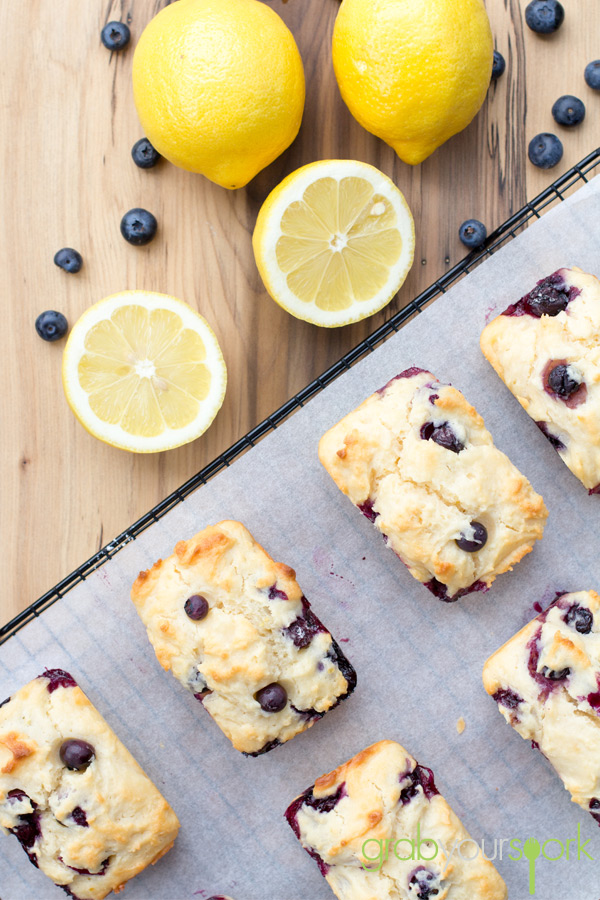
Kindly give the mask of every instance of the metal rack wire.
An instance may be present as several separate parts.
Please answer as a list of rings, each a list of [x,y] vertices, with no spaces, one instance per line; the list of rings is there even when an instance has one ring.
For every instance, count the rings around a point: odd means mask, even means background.
[[[565,199],[568,194],[587,181],[600,162],[600,147],[559,178],[489,235],[485,243],[480,249],[473,251],[318,377],[199,472],[192,477],[32,604],[0,629],[0,645],[8,639],[107,561],[175,506],[233,462],[339,376],[398,330],[432,301],[443,294],[466,274],[523,230],[533,218],[539,218],[547,208]]]

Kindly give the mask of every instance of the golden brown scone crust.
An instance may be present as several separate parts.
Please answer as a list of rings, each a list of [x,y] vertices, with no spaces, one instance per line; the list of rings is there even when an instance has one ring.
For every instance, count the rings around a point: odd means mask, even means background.
[[[523,738],[534,742],[554,767],[573,800],[584,809],[600,814],[600,627],[600,598],[594,590],[561,595],[549,608],[531,621],[487,660],[483,673],[484,688],[497,701],[501,714]],[[598,800],[598,807],[589,805]]]
[[[481,417],[456,388],[438,383],[432,374],[419,369],[411,369],[395,378],[335,425],[320,439],[319,458],[339,488],[369,517],[416,579],[426,584],[444,600],[465,594],[471,586],[489,586],[497,575],[512,568],[542,536],[547,513],[543,500],[505,455],[495,447]],[[474,553],[462,551],[455,541],[462,534],[468,535],[473,521],[483,524],[488,534],[486,545]],[[422,436],[428,428],[446,424],[463,447],[458,453]]]
[[[580,481],[590,490],[600,485],[600,283],[596,277],[574,267],[560,269],[552,278],[561,276],[564,288],[573,296],[565,309],[554,316],[510,315],[502,314],[490,322],[483,331],[480,340],[482,352],[523,407],[549,437],[563,460]],[[572,378],[584,386],[571,396],[568,402],[544,388],[550,370],[557,364],[567,365]]]
[[[507,893],[505,884],[493,865],[474,850],[474,842],[464,847],[464,855],[455,851],[462,841],[469,840],[468,832],[436,789],[431,771],[420,766],[406,750],[396,742],[385,740],[372,745],[332,772],[317,779],[314,786],[294,801],[285,816],[303,845],[317,861],[335,895],[341,900],[414,900],[418,890],[413,880],[419,869],[426,885],[438,890],[435,900],[505,900]],[[422,850],[422,856],[433,856],[432,860],[417,862],[411,851],[418,839],[435,841],[439,849],[434,856],[432,843]]]
[[[197,696],[236,749],[249,754],[256,754],[305,730],[353,688],[339,666],[355,674],[322,624],[304,644],[297,632],[312,614],[290,567],[274,561],[240,522],[224,521],[206,528],[189,540],[178,542],[173,555],[139,575],[130,593],[161,665]],[[255,698],[257,691],[274,682],[284,686],[289,701],[279,712],[265,712]],[[185,600],[198,594],[208,601],[209,611],[205,618],[195,621],[185,615]],[[292,624],[296,634],[296,644],[288,630]]]
[[[51,679],[41,676],[16,692],[0,710],[0,827],[10,830],[32,824],[38,833],[27,852],[45,874],[57,884],[68,886],[73,895],[84,900],[101,900],[170,850],[179,829],[179,822],[172,809],[79,687],[70,685],[53,687]],[[84,771],[74,771],[64,767],[59,754],[63,741],[70,738],[83,740],[94,746],[94,759]],[[78,874],[74,869],[82,869],[94,874]],[[83,811],[87,828],[77,811]]]

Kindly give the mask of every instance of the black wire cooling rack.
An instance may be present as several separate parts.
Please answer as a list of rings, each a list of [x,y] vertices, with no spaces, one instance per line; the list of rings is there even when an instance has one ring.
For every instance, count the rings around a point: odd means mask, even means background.
[[[600,163],[600,147],[554,182],[492,233],[480,249],[473,251],[323,373],[214,460],[167,497],[89,559],[0,629],[0,645],[106,562],[125,546],[199,487],[206,483],[269,433],[360,359],[368,354],[415,316],[428,304],[443,294],[461,278],[524,229],[532,219],[541,217],[543,211],[561,201],[580,186]]]

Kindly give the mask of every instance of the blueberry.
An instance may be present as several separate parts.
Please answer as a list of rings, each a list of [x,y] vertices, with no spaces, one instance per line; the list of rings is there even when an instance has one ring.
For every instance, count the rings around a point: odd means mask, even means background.
[[[453,452],[458,453],[464,449],[464,446],[447,422],[436,425],[430,422],[423,425],[420,431],[420,435],[423,440],[432,440],[440,446]]]
[[[548,374],[547,383],[550,391],[562,397],[568,397],[581,387],[581,382],[572,377],[569,366],[564,364],[559,364],[552,369]]]
[[[287,693],[284,687],[278,683],[274,682],[261,689],[255,694],[255,698],[265,712],[280,712],[285,706],[287,702]]]
[[[528,151],[529,160],[537,167],[545,169],[551,168],[558,164],[562,158],[563,154],[563,146],[561,141],[556,135],[549,133],[540,133],[530,141]]]
[[[60,750],[60,758],[64,765],[71,770],[82,771],[87,768],[94,758],[95,754],[95,750],[93,746],[87,742],[79,739],[67,739],[62,744]]]
[[[486,528],[479,522],[473,521],[470,523],[473,535],[465,536],[463,532],[458,540],[456,538],[456,543],[459,548],[467,552],[476,552],[482,548],[487,542],[488,534]]]
[[[207,600],[201,595],[191,595],[186,601],[184,605],[185,612],[190,619],[197,621],[205,618],[209,610],[209,605]]]
[[[494,50],[493,55],[493,64],[491,76],[492,81],[494,81],[501,77],[505,71],[506,63],[503,55],[496,50]]]
[[[146,169],[154,167],[162,157],[159,154],[147,138],[143,137],[136,142],[133,146],[131,153],[134,162],[139,168]]]
[[[586,66],[584,74],[585,80],[589,87],[595,90],[600,90],[600,60],[596,60],[591,62]]]
[[[549,278],[539,282],[526,297],[528,305],[532,312],[539,317],[543,315],[554,316],[566,309],[570,300],[569,290],[563,285],[551,283]]]
[[[531,30],[540,34],[549,34],[557,31],[564,21],[564,8],[558,0],[532,0],[526,8],[525,13],[525,19],[526,23]]]
[[[89,822],[88,824],[86,813],[81,807],[78,806],[73,809],[71,813],[71,817],[75,822],[75,823],[81,827],[89,827]]]
[[[64,337],[68,330],[68,324],[67,320],[63,314],[54,310],[46,310],[38,316],[35,322],[35,327],[38,334],[43,340],[50,342],[56,341]]]
[[[77,687],[77,684],[73,677],[66,670],[56,668],[58,669],[46,669],[40,677],[48,680],[47,689],[50,694],[59,688]]]
[[[438,876],[423,867],[420,867],[409,876],[408,886],[409,884],[409,896],[415,900],[429,900],[439,894],[439,888],[441,887]]]
[[[117,21],[113,21],[106,24],[101,31],[101,41],[106,48],[112,51],[118,51],[124,48],[129,43],[131,36],[130,30],[127,24]]]
[[[462,243],[470,249],[474,249],[480,247],[484,242],[487,236],[487,231],[485,225],[479,221],[474,219],[469,219],[462,223],[459,229],[459,237]]]
[[[564,126],[574,126],[582,122],[585,117],[586,110],[583,101],[572,95],[563,95],[555,101],[552,107],[552,115],[557,123]]]
[[[545,666],[541,669],[541,675],[549,680],[554,681],[561,681],[566,679],[571,673],[571,669],[567,667],[562,670],[553,670]]]
[[[63,270],[68,273],[76,273],[80,271],[83,261],[81,254],[76,249],[65,247],[56,252],[53,259],[54,263]]]
[[[565,451],[566,447],[562,440],[550,432],[547,422],[537,421],[535,423],[550,443],[558,452]]]
[[[565,623],[581,634],[590,634],[593,624],[593,614],[589,609],[575,604],[569,610],[565,618]]]
[[[157,221],[153,214],[146,210],[139,208],[135,208],[128,211],[123,217],[120,224],[121,233],[125,240],[134,245],[140,246],[148,243],[154,238],[157,228]]]
[[[524,701],[521,697],[509,688],[500,688],[494,693],[493,698],[498,704],[510,709],[516,709]]]

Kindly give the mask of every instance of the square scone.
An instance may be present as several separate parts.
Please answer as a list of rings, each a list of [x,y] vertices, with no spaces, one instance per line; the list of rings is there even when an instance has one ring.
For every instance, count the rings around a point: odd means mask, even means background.
[[[289,566],[274,561],[240,522],[224,521],[208,527],[189,540],[178,542],[173,555],[139,575],[130,593],[161,665],[200,701],[236,749],[251,757],[264,753],[306,729],[354,691],[357,675],[335,641],[313,612]]]
[[[495,699],[504,718],[523,737],[540,750],[553,766],[575,803],[592,813],[600,825],[600,598],[594,590],[559,595],[547,609],[531,621],[487,660],[482,674],[486,691]]]
[[[452,601],[469,592],[488,589],[497,575],[511,568],[532,549],[533,543],[542,537],[547,511],[542,499],[504,453],[497,449],[479,414],[455,387],[438,382],[432,373],[415,367],[405,370],[342,419],[322,437],[319,446],[319,459],[340,489],[376,527],[413,576],[441,600]]]
[[[504,900],[507,895],[505,883],[493,865],[483,855],[451,808],[437,790],[431,770],[422,766],[397,742],[383,740],[367,748],[329,774],[322,776],[289,806],[285,815],[292,829],[304,848],[315,861],[339,900],[411,900],[441,898],[445,900]]]
[[[70,675],[62,669],[47,670],[0,705],[0,826],[18,839],[31,862],[71,897],[81,900],[100,900],[113,891],[118,892],[126,882],[162,857],[172,846],[180,825],[173,810]]]
[[[592,494],[600,493],[600,283],[597,278],[576,268],[563,268],[538,282],[532,290],[488,324],[481,335],[481,349],[497,373],[554,447],[572,472]]]

